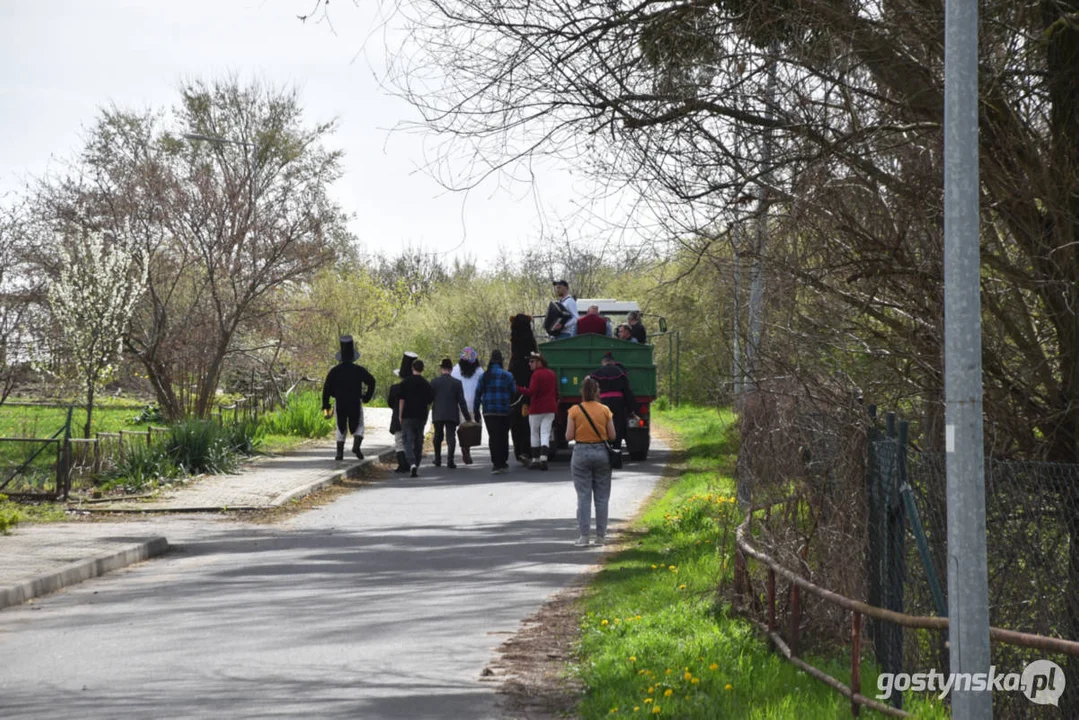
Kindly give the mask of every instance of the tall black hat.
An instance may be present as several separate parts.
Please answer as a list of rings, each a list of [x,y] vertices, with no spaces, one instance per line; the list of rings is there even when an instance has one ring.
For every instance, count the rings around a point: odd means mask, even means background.
[[[340,349],[336,354],[336,358],[338,362],[353,362],[359,359],[360,354],[355,348],[353,338],[350,334],[339,337]]]
[[[407,351],[403,353],[398,372],[398,376],[402,378],[409,377],[412,373],[412,362],[419,357],[416,352]]]

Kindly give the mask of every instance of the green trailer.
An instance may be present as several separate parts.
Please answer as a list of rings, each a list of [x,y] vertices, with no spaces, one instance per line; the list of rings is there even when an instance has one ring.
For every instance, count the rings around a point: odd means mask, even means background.
[[[650,444],[650,404],[657,396],[657,370],[653,360],[653,345],[640,344],[596,334],[584,334],[539,344],[538,348],[555,374],[558,383],[559,407],[552,432],[560,447],[568,447],[564,437],[567,413],[570,407],[580,401],[580,385],[584,378],[601,367],[602,356],[609,351],[626,369],[637,404],[637,408],[627,408],[627,416],[634,412],[639,419],[626,427],[626,448],[632,460],[646,460]]]

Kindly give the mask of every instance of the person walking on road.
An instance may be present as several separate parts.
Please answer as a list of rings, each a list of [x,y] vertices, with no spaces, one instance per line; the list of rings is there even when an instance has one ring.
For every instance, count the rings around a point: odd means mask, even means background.
[[[611,410],[599,402],[599,385],[593,377],[586,377],[581,384],[582,402],[569,410],[565,436],[567,441],[575,442],[571,462],[571,473],[577,495],[577,519],[579,535],[574,544],[579,547],[588,547],[589,539],[591,507],[594,501],[595,511],[596,545],[604,544],[606,537],[612,471],[605,442],[616,437]]]
[[[403,355],[399,368],[393,369],[393,374],[399,378],[398,382],[391,385],[387,397],[387,407],[391,409],[391,416],[389,431],[394,437],[395,456],[398,464],[393,472],[400,473],[409,472],[404,445],[403,434],[399,414],[397,410],[400,399],[401,381],[411,375],[412,362],[418,357],[416,353],[407,351]]]
[[[472,418],[477,418],[476,412],[477,388],[482,379],[485,372],[479,361],[477,352],[472,347],[465,347],[461,352],[459,362],[454,366],[451,376],[461,381],[469,413]],[[471,447],[461,444],[462,461],[466,464],[472,464]],[[465,415],[462,414],[459,421],[465,421]]]
[[[532,461],[528,467],[546,471],[551,439],[551,430],[558,404],[556,376],[541,353],[533,352],[528,359],[531,371],[529,387],[517,386],[519,393],[529,398],[528,420],[531,434],[530,440]]]
[[[404,450],[411,477],[418,477],[418,467],[421,461],[424,430],[433,396],[431,385],[423,376],[424,364],[420,359],[412,361],[412,374],[402,381],[398,409],[403,435]]]
[[[488,433],[488,441],[492,462],[492,474],[502,474],[508,471],[510,408],[516,388],[513,376],[503,368],[503,355],[498,349],[492,351],[487,369],[477,391],[477,409],[482,414]]]
[[[631,388],[628,373],[623,365],[617,362],[611,352],[606,352],[601,360],[601,367],[590,375],[598,382],[600,393],[600,401],[612,411],[616,436],[611,444],[619,451],[625,438],[627,424],[630,417],[636,417],[637,406],[635,397]]]
[[[447,448],[447,467],[451,469],[457,468],[454,460],[456,445],[456,433],[459,415],[463,415],[466,421],[471,421],[471,414],[466,403],[462,382],[450,375],[455,364],[448,358],[444,358],[440,364],[440,375],[431,381],[433,400],[431,415],[434,428],[433,446],[434,450],[434,466],[441,466],[441,448],[444,437]]]
[[[350,334],[339,338],[340,349],[336,355],[338,363],[328,373],[324,382],[322,396],[323,414],[327,417],[336,416],[336,461],[343,461],[345,440],[350,433],[353,438],[352,451],[358,459],[363,459],[361,447],[365,431],[363,409],[363,403],[369,403],[375,392],[375,378],[362,366],[354,363],[361,357]]]

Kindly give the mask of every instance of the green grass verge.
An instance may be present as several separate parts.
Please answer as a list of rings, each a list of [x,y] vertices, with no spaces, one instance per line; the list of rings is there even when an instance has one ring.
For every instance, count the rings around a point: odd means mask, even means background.
[[[734,500],[733,468],[737,450],[734,414],[729,411],[684,406],[655,413],[654,422],[677,437],[683,456],[677,477],[670,478],[633,529],[631,546],[612,557],[597,576],[585,598],[580,643],[580,664],[574,669],[587,688],[578,710],[581,718],[638,717],[642,716],[708,720],[719,718],[781,719],[850,717],[849,701],[780,658],[748,622],[733,615],[721,592],[732,582],[734,532],[742,517]],[[808,661],[845,682],[849,679],[849,655],[832,657],[806,657]],[[914,700],[905,708],[927,718],[947,718],[946,711]],[[863,662],[863,695],[875,695],[876,673],[868,662]],[[862,717],[885,717],[863,708]]]

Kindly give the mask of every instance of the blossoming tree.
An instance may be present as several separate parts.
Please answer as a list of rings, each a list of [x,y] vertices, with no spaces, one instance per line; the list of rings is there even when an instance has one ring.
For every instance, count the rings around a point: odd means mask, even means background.
[[[52,312],[62,332],[57,342],[61,362],[73,368],[86,394],[87,418],[83,436],[89,438],[96,390],[109,379],[116,368],[121,353],[123,340],[135,305],[146,287],[147,269],[139,253],[119,238],[98,232],[88,232],[80,237],[64,239],[60,254],[66,262],[49,288],[48,298]]]

